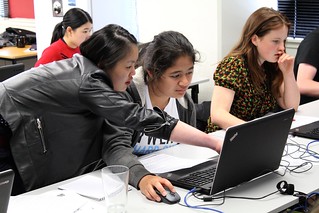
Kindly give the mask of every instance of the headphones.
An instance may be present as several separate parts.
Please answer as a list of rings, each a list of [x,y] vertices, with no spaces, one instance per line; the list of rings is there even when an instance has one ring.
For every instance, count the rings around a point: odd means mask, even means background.
[[[279,192],[284,195],[293,195],[295,191],[294,189],[294,185],[293,184],[289,184],[285,181],[279,181],[281,182],[277,183],[277,186],[276,186]]]

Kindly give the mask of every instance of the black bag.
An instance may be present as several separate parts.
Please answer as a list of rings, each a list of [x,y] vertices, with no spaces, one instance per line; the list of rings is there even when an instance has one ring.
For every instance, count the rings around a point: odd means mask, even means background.
[[[29,45],[36,44],[36,33],[31,31],[17,28],[13,28],[9,27],[10,28],[6,28],[6,31],[2,33],[1,38],[4,47],[5,46],[16,46],[16,38],[19,36],[25,36],[26,38],[26,44]]]

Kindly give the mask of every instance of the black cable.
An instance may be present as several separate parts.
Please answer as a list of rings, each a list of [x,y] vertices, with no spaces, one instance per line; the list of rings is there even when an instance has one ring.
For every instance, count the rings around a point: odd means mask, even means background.
[[[229,198],[240,199],[255,200],[261,200],[272,195],[277,193],[278,192],[280,191],[278,190],[275,191],[270,193],[266,195],[259,197],[252,197],[236,196],[227,195],[216,197],[211,197],[212,200],[217,199],[224,199]],[[209,197],[204,198],[207,200],[208,200]]]

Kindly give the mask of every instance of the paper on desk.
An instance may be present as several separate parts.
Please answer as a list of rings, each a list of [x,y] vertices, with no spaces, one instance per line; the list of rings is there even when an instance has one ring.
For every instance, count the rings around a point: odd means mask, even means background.
[[[103,185],[101,177],[98,177],[90,175],[84,175],[71,182],[61,185],[57,188],[62,189],[64,189],[72,191],[77,193],[83,196],[94,199],[99,201],[104,199],[104,192]]]
[[[103,184],[101,176],[95,176],[88,174],[78,178],[71,182],[61,185],[57,188],[62,189],[63,189],[71,191],[83,196],[99,201],[104,200],[105,197],[104,192]],[[113,187],[114,191],[118,189],[118,185],[114,184],[111,184],[110,187]],[[129,191],[133,188],[129,184],[128,188],[128,192]]]
[[[65,190],[52,190],[39,195],[22,195],[10,198],[9,206],[8,209],[8,213],[19,213],[23,212],[42,213],[44,212],[49,213],[63,213],[86,212],[94,212],[101,213],[106,211],[104,206],[89,200],[73,192]]]
[[[172,171],[179,169],[188,168],[196,165],[209,160],[210,159],[193,159],[181,158],[170,155],[165,154],[161,154],[155,153],[157,154],[151,154],[140,157],[139,159],[146,169],[152,173],[158,174],[161,173]]]

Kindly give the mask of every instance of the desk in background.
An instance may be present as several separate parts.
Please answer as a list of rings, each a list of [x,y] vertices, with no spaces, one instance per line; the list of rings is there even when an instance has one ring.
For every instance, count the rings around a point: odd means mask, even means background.
[[[31,46],[32,45],[27,45],[23,48],[18,48],[14,46],[8,47],[4,47],[0,49],[0,60],[4,60],[9,61],[13,64],[17,63],[18,60],[33,59],[37,60],[37,51],[31,51],[29,50]]]
[[[189,87],[190,90],[191,88],[191,94],[192,100],[195,102],[193,103],[198,103],[199,86],[199,84],[204,83],[209,81],[209,78],[199,78],[193,77],[193,79]]]

